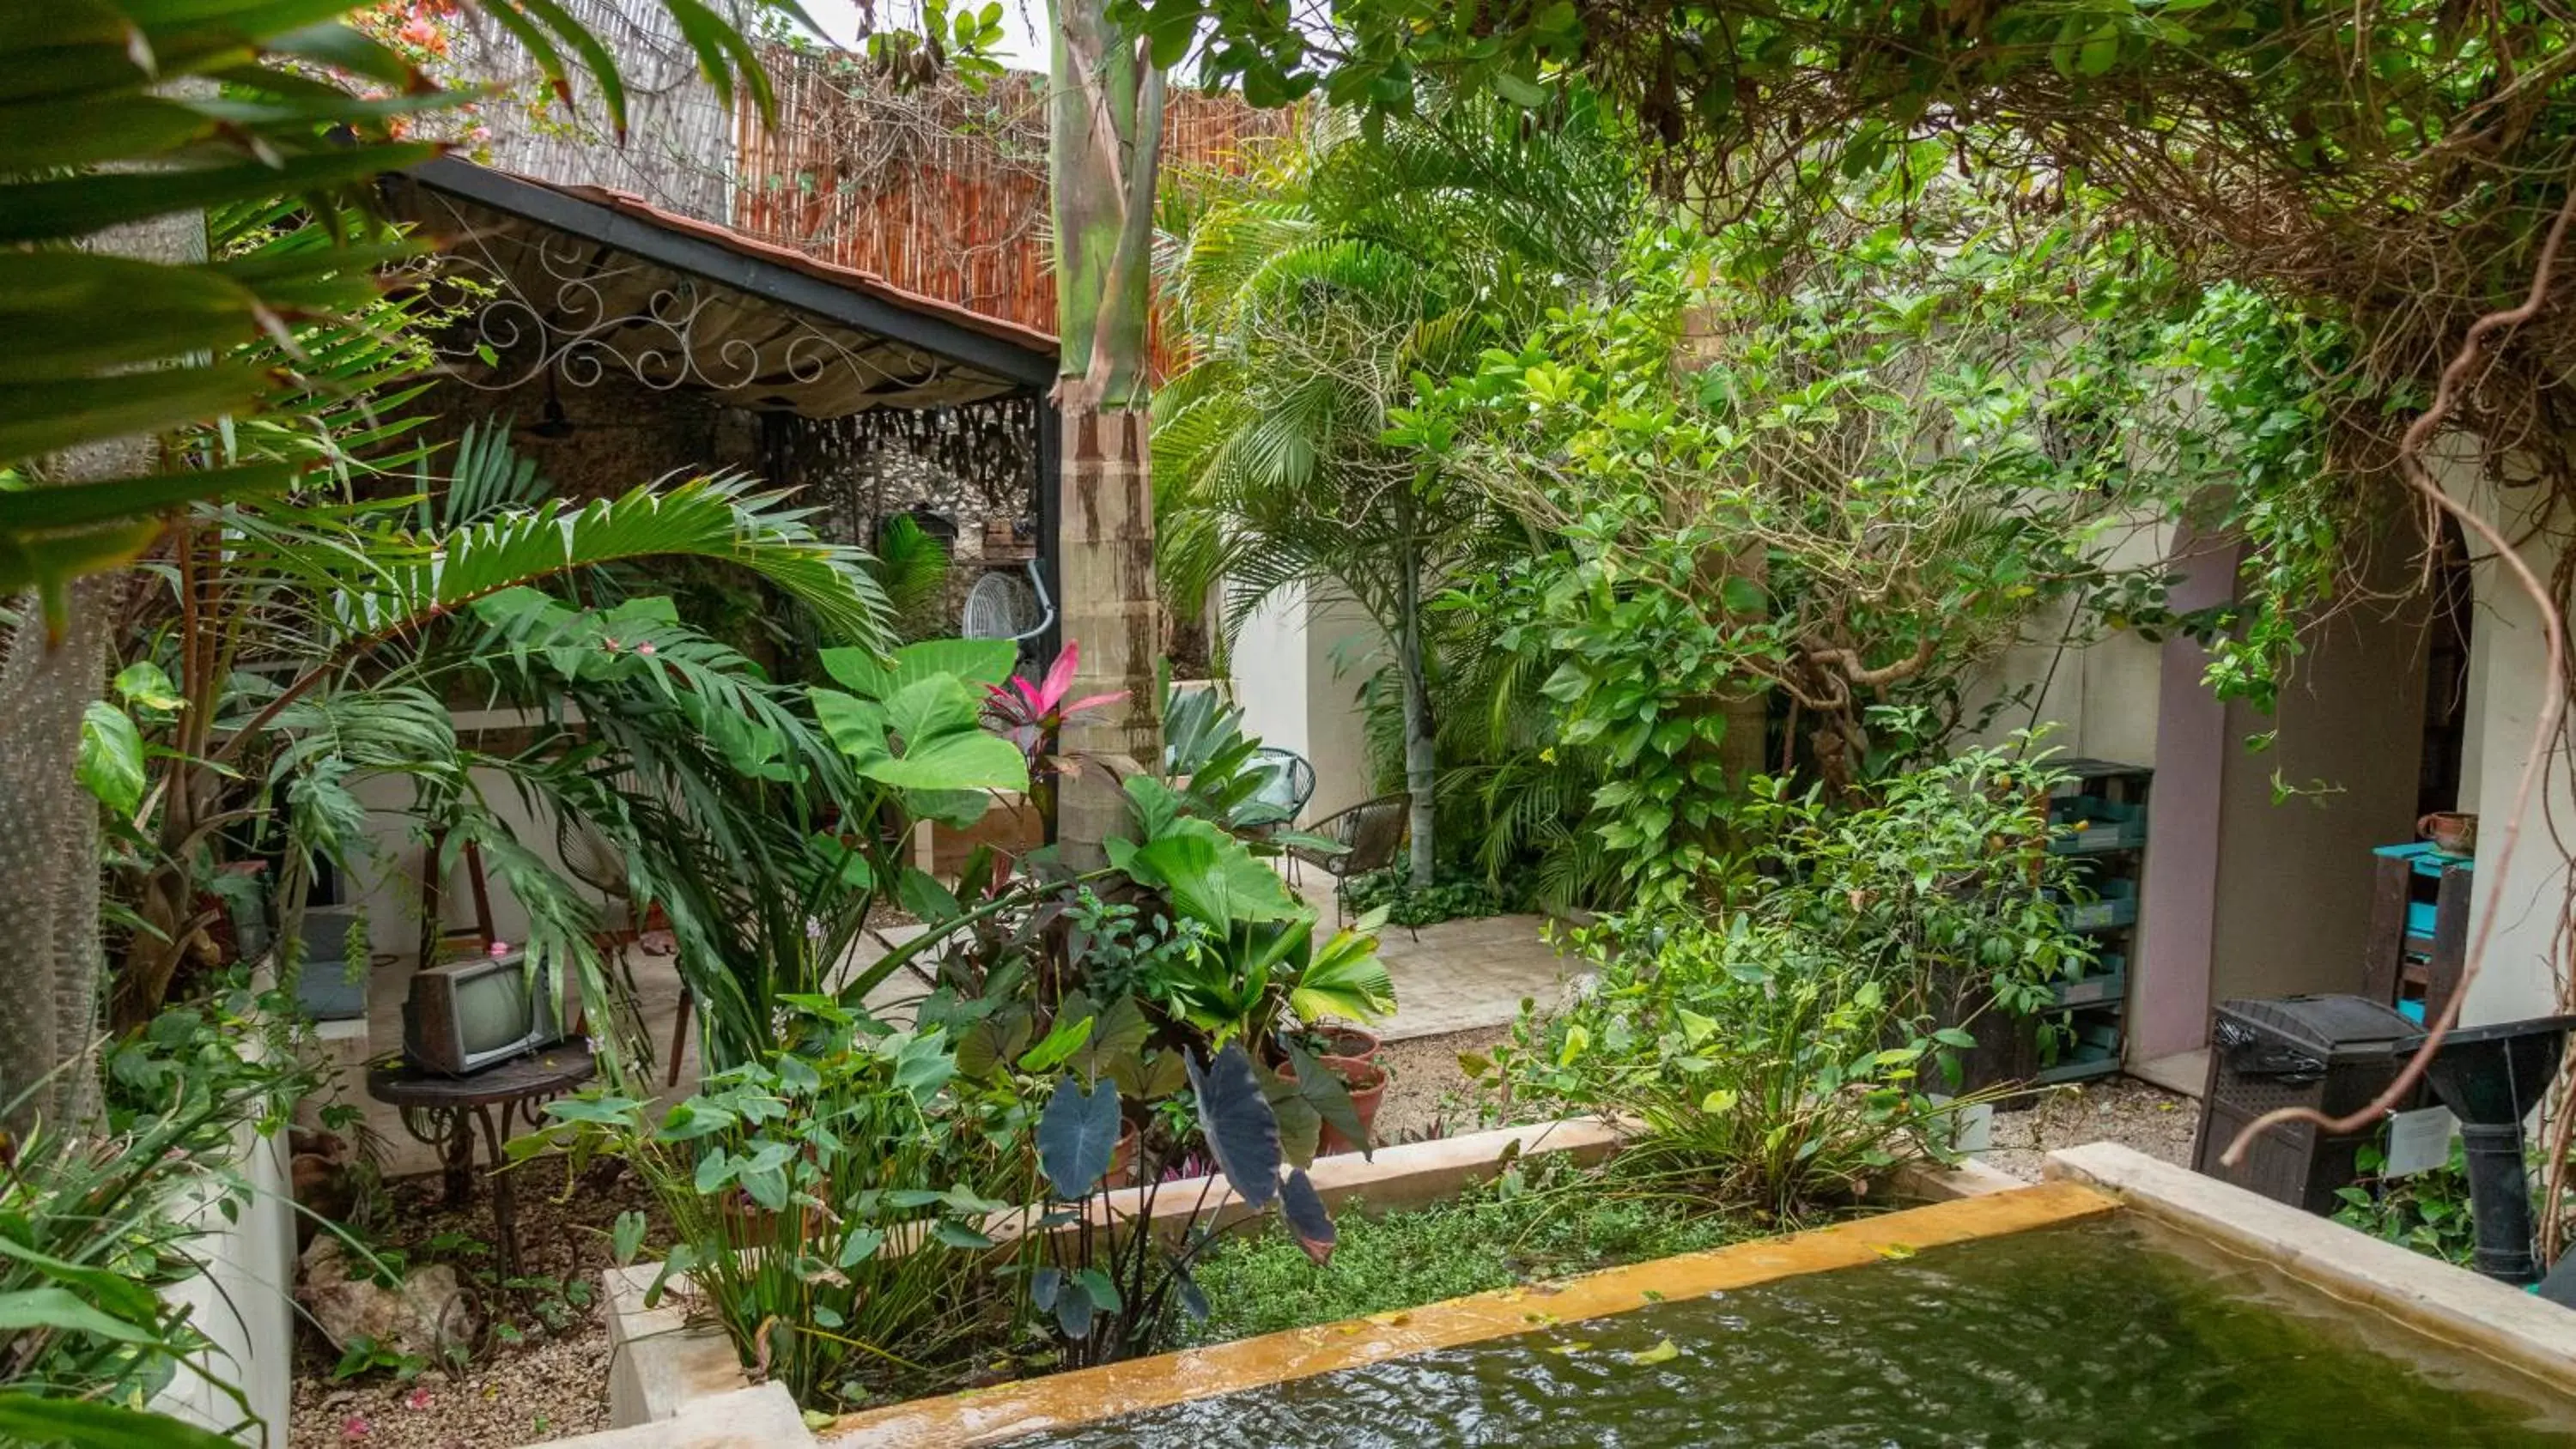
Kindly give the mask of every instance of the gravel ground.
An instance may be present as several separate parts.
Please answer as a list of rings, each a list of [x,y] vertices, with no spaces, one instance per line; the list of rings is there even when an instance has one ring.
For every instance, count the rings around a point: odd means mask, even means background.
[[[334,1357],[308,1326],[295,1395],[288,1449],[505,1449],[606,1429],[609,1341],[598,1292],[598,1275],[611,1261],[606,1231],[622,1211],[651,1210],[649,1196],[638,1179],[605,1162],[577,1184],[566,1184],[560,1166],[539,1159],[519,1184],[519,1234],[527,1276],[587,1283],[591,1301],[575,1306],[550,1295],[563,1326],[549,1329],[530,1298],[509,1299],[488,1289],[483,1302],[521,1332],[525,1341],[511,1346],[487,1332],[483,1350],[454,1377],[433,1368],[405,1385],[380,1372],[346,1385],[329,1382]],[[490,1272],[488,1253],[431,1247],[431,1239],[448,1232],[479,1242],[492,1234],[488,1204],[481,1195],[454,1213],[440,1206],[435,1175],[394,1182],[392,1223],[379,1239],[407,1250],[413,1262],[455,1261],[461,1273]],[[643,1255],[653,1257],[669,1236],[657,1222]]]
[[[2039,1181],[2042,1157],[2051,1150],[2101,1140],[2114,1141],[2174,1164],[2189,1166],[2198,1119],[2198,1104],[2192,1099],[2131,1078],[2114,1076],[2050,1089],[1995,1116],[1990,1150],[1980,1155],[1983,1162],[2025,1180]]]
[[[1382,1142],[1395,1143],[1436,1138],[1476,1130],[1480,1127],[1475,1104],[1474,1085],[1458,1063],[1460,1053],[1482,1051],[1508,1038],[1509,1028],[1497,1027],[1389,1042],[1381,1049],[1380,1062],[1389,1071],[1390,1083],[1375,1123],[1375,1133]]]

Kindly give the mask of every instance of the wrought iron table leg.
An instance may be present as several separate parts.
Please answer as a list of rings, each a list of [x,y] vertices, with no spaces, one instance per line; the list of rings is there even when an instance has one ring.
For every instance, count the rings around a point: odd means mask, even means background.
[[[472,1120],[463,1108],[401,1107],[399,1117],[408,1136],[438,1151],[441,1163],[444,1204],[451,1209],[461,1207],[472,1198],[474,1139]]]
[[[473,1110],[480,1121],[492,1168],[490,1179],[492,1210],[504,1280],[523,1276],[516,1228],[516,1212],[514,1174],[508,1171],[503,1146],[503,1128],[496,1125],[488,1105],[479,1105]],[[510,1115],[512,1104],[504,1103],[502,1119],[505,1125]]]

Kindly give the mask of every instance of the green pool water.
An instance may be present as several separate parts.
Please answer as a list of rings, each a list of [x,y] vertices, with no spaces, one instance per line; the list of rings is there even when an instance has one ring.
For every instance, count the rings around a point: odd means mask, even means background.
[[[1641,1449],[1711,1446],[2181,1446],[2460,1449],[2576,1444],[2576,1405],[2498,1367],[2425,1357],[2430,1342],[2215,1252],[2114,1220],[1979,1240],[1869,1266],[1803,1277],[1173,1407],[1109,1424],[1017,1441],[1013,1449],[1212,1449],[1216,1445],[1316,1449],[1431,1449],[1435,1446],[1590,1446]]]

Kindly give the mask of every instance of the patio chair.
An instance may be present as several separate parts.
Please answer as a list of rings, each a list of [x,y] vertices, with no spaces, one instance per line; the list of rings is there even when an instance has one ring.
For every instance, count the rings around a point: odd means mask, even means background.
[[[1265,775],[1263,782],[1236,812],[1235,823],[1243,827],[1277,827],[1293,822],[1311,799],[1317,784],[1313,765],[1294,751],[1266,745],[1256,750],[1246,769]]]
[[[1338,842],[1339,850],[1292,844],[1286,849],[1294,871],[1297,863],[1312,864],[1334,878],[1337,928],[1346,916],[1344,893],[1349,878],[1391,866],[1405,838],[1411,796],[1400,792],[1373,798],[1317,821],[1304,832]]]

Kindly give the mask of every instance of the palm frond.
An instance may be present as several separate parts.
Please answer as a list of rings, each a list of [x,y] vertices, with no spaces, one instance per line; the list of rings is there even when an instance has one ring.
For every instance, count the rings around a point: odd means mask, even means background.
[[[532,508],[554,492],[553,485],[539,474],[535,460],[519,454],[510,442],[512,420],[506,417],[467,424],[448,458],[443,488],[433,481],[424,460],[421,470],[416,526],[423,533],[449,530],[485,521],[503,513]]]

